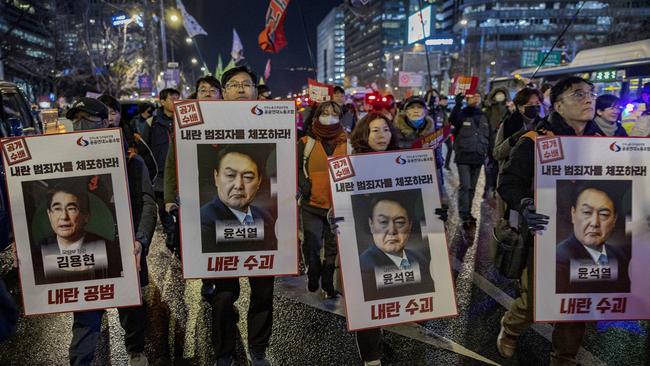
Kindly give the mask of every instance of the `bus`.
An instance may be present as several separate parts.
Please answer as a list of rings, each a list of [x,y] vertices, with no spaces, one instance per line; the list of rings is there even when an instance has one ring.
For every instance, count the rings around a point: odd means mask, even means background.
[[[529,68],[516,70],[508,77],[493,78],[490,83],[490,88],[503,87],[508,89],[512,95],[527,83],[532,81],[536,85],[540,86],[544,83],[553,83],[567,76],[578,76],[591,81],[594,85],[596,94],[612,94],[622,99],[624,104],[631,103],[638,98],[643,85],[650,82],[650,38],[638,41],[609,46],[590,49],[579,51],[574,59],[568,65],[543,67],[536,73],[535,78],[531,80],[536,68]]]

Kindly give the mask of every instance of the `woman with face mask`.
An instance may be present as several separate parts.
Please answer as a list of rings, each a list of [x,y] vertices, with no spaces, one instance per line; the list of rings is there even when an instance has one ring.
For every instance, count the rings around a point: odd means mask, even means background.
[[[621,111],[620,106],[620,99],[614,95],[607,94],[599,96],[596,100],[596,109],[594,121],[595,121],[600,129],[608,136],[628,136],[627,132],[620,124]]]
[[[336,298],[338,294],[333,281],[337,252],[336,239],[329,227],[327,219],[327,214],[332,205],[330,195],[329,173],[327,163],[329,157],[344,156],[347,152],[347,136],[340,122],[342,115],[342,109],[338,104],[329,101],[319,104],[313,115],[311,126],[306,135],[298,141],[298,170],[300,205],[303,230],[303,253],[308,270],[308,290],[315,293],[320,287],[325,293],[325,298]],[[321,261],[320,252],[324,242],[324,261]]]

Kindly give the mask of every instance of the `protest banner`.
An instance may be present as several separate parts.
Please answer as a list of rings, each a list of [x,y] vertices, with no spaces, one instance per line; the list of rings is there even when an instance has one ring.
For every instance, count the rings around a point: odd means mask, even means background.
[[[418,138],[412,143],[411,148],[428,148],[435,149],[441,146],[444,142],[451,134],[451,125],[447,125],[442,128],[430,134]]]
[[[293,101],[186,101],[175,104],[177,129],[175,129],[179,196],[181,204],[180,218],[183,271],[185,278],[214,278],[287,275],[298,272],[295,137],[295,105]]]
[[[338,224],[338,247],[345,294],[345,304],[349,331],[456,315],[457,311],[443,222],[434,215],[434,208],[441,207],[435,168],[434,152],[430,149],[364,154],[328,159],[335,217],[343,218]]]
[[[455,77],[449,90],[449,95],[451,96],[459,94],[466,95],[475,94],[477,90],[479,81],[479,76],[466,76],[460,75]]]
[[[647,174],[647,162],[650,155],[650,140],[644,138],[596,137],[543,137],[536,140],[535,189],[537,212],[551,216],[547,229],[535,235],[535,320],[540,322],[650,319],[650,267],[646,264],[650,255],[650,233],[648,218],[650,214],[650,180]]]
[[[308,88],[309,98],[313,101],[319,103],[331,100],[333,93],[333,85],[318,82],[312,79],[308,79]]]
[[[4,164],[18,258],[25,315],[97,309],[137,305],[141,304],[140,289],[134,254],[134,237],[128,193],[123,140],[120,129],[105,129],[82,132],[6,139],[0,141]]]

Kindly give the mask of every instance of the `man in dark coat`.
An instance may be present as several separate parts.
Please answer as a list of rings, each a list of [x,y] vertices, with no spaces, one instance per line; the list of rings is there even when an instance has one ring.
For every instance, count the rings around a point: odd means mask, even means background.
[[[217,189],[217,196],[201,208],[202,248],[204,252],[224,252],[258,250],[277,250],[277,240],[274,233],[275,220],[265,211],[251,204],[255,197],[262,180],[262,173],[259,162],[245,152],[234,148],[226,148],[220,152],[214,172],[215,185]]]
[[[629,257],[619,246],[612,245],[607,243],[613,232],[618,219],[616,207],[610,195],[598,186],[586,186],[579,188],[571,209],[571,219],[573,226],[573,234],[557,246],[556,253],[556,293],[601,293],[630,292],[630,281],[628,273]],[[587,273],[582,275],[579,271],[579,267],[586,268]],[[591,275],[594,269],[599,275],[595,280]],[[606,277],[602,278],[605,273]]]
[[[421,254],[405,248],[409,241],[412,228],[412,216],[404,204],[389,198],[382,197],[372,201],[369,222],[370,231],[374,242],[360,256],[360,263],[365,300],[369,301],[379,299],[433,292],[434,285],[429,268],[429,261]]]

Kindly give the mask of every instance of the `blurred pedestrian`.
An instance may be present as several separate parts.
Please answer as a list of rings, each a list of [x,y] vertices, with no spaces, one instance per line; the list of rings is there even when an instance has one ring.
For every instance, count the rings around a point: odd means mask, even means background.
[[[627,133],[620,123],[621,111],[620,99],[614,95],[608,94],[600,95],[596,100],[596,109],[594,121],[605,134],[607,136],[619,136],[623,137],[628,135]]]
[[[450,115],[450,122],[454,127],[454,142],[455,162],[458,168],[459,180],[458,206],[459,214],[465,228],[476,224],[476,219],[471,213],[471,208],[480,171],[488,155],[492,154],[493,131],[485,114],[480,110],[481,100],[481,95],[477,93],[464,96],[460,94],[456,96],[456,103]],[[462,103],[466,96],[468,105],[462,109]]]
[[[165,164],[172,137],[173,131],[174,102],[180,99],[180,93],[177,89],[168,88],[160,91],[159,96],[161,107],[154,111],[151,125],[150,136],[150,147],[157,169],[157,173],[153,180],[154,186],[154,190],[160,219],[166,238],[166,245],[173,248],[174,232],[174,218],[165,210],[164,199],[164,185],[165,179],[170,178],[173,173],[165,173],[166,164]]]
[[[151,142],[150,139],[152,118],[155,107],[152,103],[144,101],[138,104],[137,114],[130,123],[130,128],[133,133],[137,151],[139,155],[143,158],[148,169],[149,176],[152,177],[156,176],[157,172],[157,168],[149,146]]]
[[[120,102],[115,98],[106,94],[104,94],[96,98],[101,102],[108,107],[109,111],[108,120],[108,127],[117,127],[121,128],[125,138],[125,142],[128,146],[129,150],[129,155],[136,153],[135,146],[136,145],[134,137],[133,132],[126,122],[128,121],[122,121],[122,110]]]
[[[326,298],[337,298],[338,293],[334,286],[334,275],[337,255],[336,238],[329,228],[327,217],[328,212],[332,207],[327,159],[331,157],[344,156],[347,152],[347,136],[340,122],[342,115],[342,109],[337,103],[329,101],[318,105],[312,118],[312,127],[306,136],[302,137],[298,142],[298,180],[300,197],[300,209],[304,234],[303,252],[308,269],[308,291],[314,292],[321,288],[325,293]],[[324,246],[324,260],[321,260],[320,251]]]
[[[150,179],[143,160],[140,156],[134,155],[128,159],[126,167],[133,227],[135,231],[134,252],[139,273],[140,287],[148,286],[148,274],[146,257],[156,224],[156,205]],[[72,336],[69,352],[71,366],[90,365],[94,358],[96,348],[101,332],[101,320],[105,310],[93,310],[73,313]],[[124,340],[129,357],[130,366],[148,366],[148,360],[144,353],[146,322],[146,309],[144,304],[134,307],[118,308],[120,323],[125,331]],[[73,121],[74,131],[83,131],[109,127],[109,108],[97,100],[89,98],[80,98],[68,111],[66,117]]]
[[[272,99],[272,94],[271,90],[267,85],[263,84],[257,86],[257,92],[259,101],[260,100],[268,100]]]
[[[503,119],[510,114],[509,107],[511,103],[509,93],[507,89],[503,87],[499,87],[490,91],[486,102],[486,106],[484,112],[489,121],[492,132],[492,136],[496,137],[496,132]],[[488,154],[485,166],[485,178],[486,180],[484,194],[484,198],[488,197],[490,194],[494,194],[496,187],[496,183],[499,168],[498,163],[492,156],[492,154]]]

